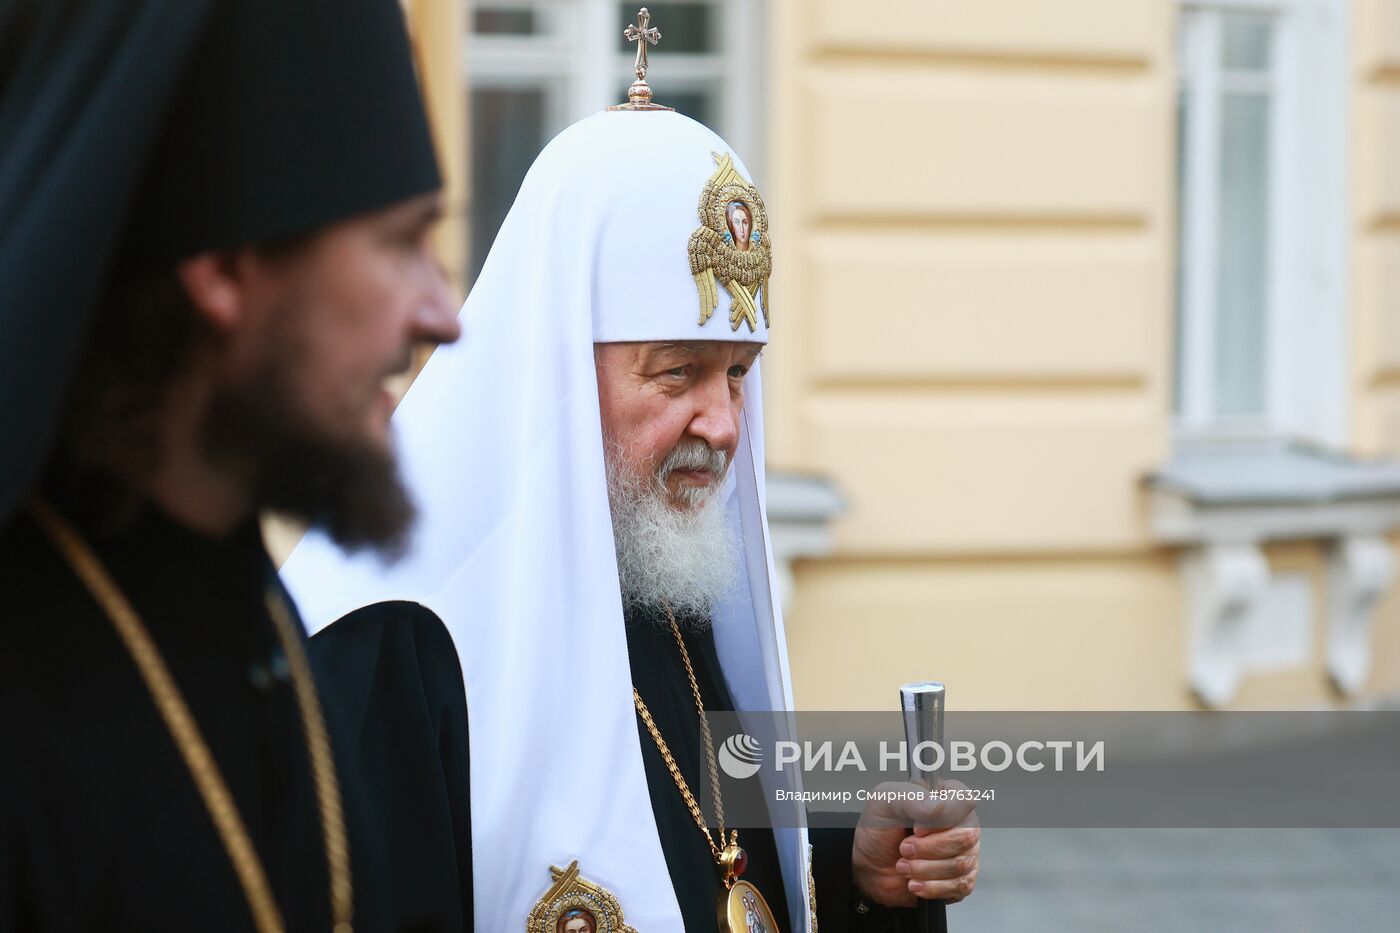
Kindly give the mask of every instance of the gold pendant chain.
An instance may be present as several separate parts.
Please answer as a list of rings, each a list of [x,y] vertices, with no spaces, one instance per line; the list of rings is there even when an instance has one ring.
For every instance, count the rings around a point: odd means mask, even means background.
[[[259,933],[281,933],[286,928],[268,878],[212,753],[155,642],[133,607],[83,539],[60,515],[38,497],[31,497],[28,504],[31,514],[108,617],[130,655],[188,769],[235,870]],[[328,734],[309,664],[289,610],[279,592],[270,588],[266,595],[267,606],[288,661],[310,759],[326,849],[334,933],[352,933],[353,900],[349,851],[340,792]]]
[[[738,836],[737,830],[731,831],[726,839],[721,788],[711,734],[692,664],[678,624],[670,607],[666,607],[666,614],[684,663],[699,716],[718,827],[719,843],[715,842],[698,803],[640,694],[634,686],[634,705],[652,737],[695,822],[705,837],[715,860],[725,871],[725,887],[729,888],[734,876],[731,867],[726,865],[726,850],[737,846]]]
[[[328,868],[334,933],[352,933],[353,895],[348,834],[345,827],[343,804],[330,741],[317,690],[304,647],[297,635],[295,622],[280,592],[269,588],[265,598],[288,660],[308,751],[321,821]]]

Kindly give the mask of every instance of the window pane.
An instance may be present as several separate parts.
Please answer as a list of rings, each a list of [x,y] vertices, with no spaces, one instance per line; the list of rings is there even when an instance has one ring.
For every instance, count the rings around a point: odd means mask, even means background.
[[[678,92],[671,95],[666,105],[674,107],[679,112],[689,117],[708,126],[714,126],[713,99],[711,94],[701,91]]]
[[[509,8],[497,8],[488,6],[477,9],[474,14],[473,25],[473,32],[479,35],[534,35],[538,30],[535,12],[529,9]]]
[[[1268,282],[1269,278],[1270,99],[1260,94],[1225,94],[1222,99],[1219,236],[1219,263],[1216,281],[1216,410],[1221,416],[1264,414],[1266,403]]]
[[[1269,70],[1271,54],[1272,20],[1266,16],[1236,13],[1223,14],[1223,65],[1227,70],[1264,71]]]
[[[712,4],[697,2],[663,2],[646,5],[651,14],[651,24],[661,31],[662,37],[659,49],[666,52],[697,53],[714,51],[716,44],[712,35],[714,20]],[[624,3],[617,6],[619,22],[625,25],[636,23],[637,3]],[[636,44],[627,42],[619,29],[620,49],[635,51]]]
[[[470,212],[470,276],[475,281],[499,228],[515,198],[528,169],[544,145],[544,119],[546,96],[543,89],[478,89],[471,93],[472,202]]]

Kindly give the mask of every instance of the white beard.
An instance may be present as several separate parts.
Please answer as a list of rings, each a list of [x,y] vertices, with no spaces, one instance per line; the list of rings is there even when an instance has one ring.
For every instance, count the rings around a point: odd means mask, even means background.
[[[620,585],[625,609],[661,610],[664,606],[695,624],[708,625],[713,606],[733,589],[738,579],[738,536],[727,520],[721,494],[725,458],[700,441],[679,444],[654,475],[642,481],[626,474],[619,464],[612,444],[607,444],[607,475]],[[688,489],[681,495],[687,509],[671,505],[664,478],[676,468],[704,469],[708,466],[716,473],[714,482],[704,489]]]

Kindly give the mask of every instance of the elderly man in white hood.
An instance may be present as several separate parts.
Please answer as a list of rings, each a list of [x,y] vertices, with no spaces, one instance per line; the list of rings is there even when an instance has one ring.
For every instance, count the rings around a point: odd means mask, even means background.
[[[322,626],[348,610],[386,599],[381,615],[435,612],[449,625],[460,655],[468,692],[476,917],[480,929],[550,931],[583,916],[598,930],[702,931],[720,929],[814,930],[819,905],[823,930],[899,928],[919,898],[958,900],[973,890],[980,839],[975,813],[960,803],[907,814],[923,827],[812,833],[800,828],[726,830],[710,817],[721,791],[702,746],[703,710],[791,710],[791,683],[766,525],[759,353],[769,337],[768,281],[772,260],[766,209],[746,170],[724,141],[695,121],[658,108],[640,107],[586,118],[553,140],[532,167],[461,316],[469,341],[434,354],[396,414],[407,480],[424,515],[406,558],[392,569],[345,558],[316,538],[303,543],[283,571],[308,620]]]

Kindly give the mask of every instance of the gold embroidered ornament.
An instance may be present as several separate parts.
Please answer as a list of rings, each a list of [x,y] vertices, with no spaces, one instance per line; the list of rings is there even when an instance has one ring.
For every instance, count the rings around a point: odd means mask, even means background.
[[[741,323],[747,323],[751,332],[756,331],[760,307],[765,327],[769,325],[767,304],[771,257],[766,208],[756,188],[739,174],[729,154],[712,153],[718,167],[703,188],[698,209],[702,226],[691,235],[688,246],[691,272],[698,290],[700,307],[699,323],[704,326],[718,305],[717,284],[724,286],[731,296],[730,329],[737,331]]]
[[[606,889],[581,877],[577,860],[573,860],[567,869],[549,866],[554,882],[532,909],[526,921],[526,933],[638,933],[635,929],[624,922],[623,911],[615,895]]]

